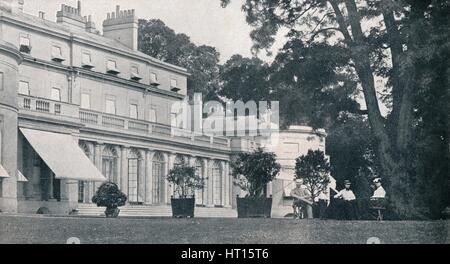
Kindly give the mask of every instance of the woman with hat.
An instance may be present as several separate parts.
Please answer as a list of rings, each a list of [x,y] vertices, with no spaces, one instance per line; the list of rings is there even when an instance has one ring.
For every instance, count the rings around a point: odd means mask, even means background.
[[[372,196],[372,198],[376,199],[385,198],[386,194],[386,192],[384,188],[382,186],[381,182],[381,178],[375,178],[373,181],[374,184],[376,189],[375,190]]]

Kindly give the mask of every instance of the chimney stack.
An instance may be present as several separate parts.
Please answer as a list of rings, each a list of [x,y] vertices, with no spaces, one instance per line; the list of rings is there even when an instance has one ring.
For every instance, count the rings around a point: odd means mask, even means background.
[[[71,27],[75,27],[79,28],[84,29],[86,28],[85,21],[81,14],[81,3],[79,0],[77,4],[78,8],[76,8],[63,4],[61,6],[61,10],[57,12],[57,23],[58,23]]]
[[[39,18],[44,19],[45,19],[45,12],[41,11],[39,11]]]
[[[108,12],[106,20],[105,19],[103,23],[103,32],[104,36],[109,38],[114,39],[129,47],[130,49],[137,50],[138,46],[138,20],[135,14],[135,10],[120,10],[120,6],[117,4],[115,12],[109,13]]]
[[[92,33],[99,34],[99,32],[96,28],[96,26],[94,22],[92,20],[92,16],[90,15],[86,18],[85,16],[86,24],[86,31]]]

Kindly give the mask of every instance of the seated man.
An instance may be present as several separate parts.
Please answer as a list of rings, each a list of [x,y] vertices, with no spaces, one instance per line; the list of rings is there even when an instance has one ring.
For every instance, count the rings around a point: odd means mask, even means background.
[[[342,200],[342,208],[344,215],[344,219],[348,220],[352,220],[356,219],[356,198],[353,192],[350,188],[351,187],[351,183],[349,180],[345,180],[344,183],[345,188],[333,197]]]
[[[309,191],[307,189],[305,185],[303,185],[303,178],[302,180],[301,178],[296,180],[296,188],[295,188],[291,191],[291,195],[294,199],[293,207],[294,209],[294,215],[299,215],[299,219],[301,215],[306,208],[307,217],[312,219],[312,205],[313,203],[311,199],[311,195]],[[303,211],[297,211],[298,209]]]

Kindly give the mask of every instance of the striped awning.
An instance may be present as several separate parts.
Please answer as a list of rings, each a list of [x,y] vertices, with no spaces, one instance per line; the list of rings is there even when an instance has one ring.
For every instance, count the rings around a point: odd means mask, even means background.
[[[36,152],[53,172],[56,179],[64,179],[94,182],[103,182],[107,180],[83,152],[71,135],[24,128],[20,128],[20,130]]]

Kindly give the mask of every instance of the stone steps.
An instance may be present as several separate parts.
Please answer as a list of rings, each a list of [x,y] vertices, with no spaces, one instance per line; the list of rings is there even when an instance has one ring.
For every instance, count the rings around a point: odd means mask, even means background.
[[[125,206],[120,208],[120,212],[119,216],[128,217],[172,217],[172,210],[170,205],[154,206],[131,206]],[[235,209],[227,208],[217,208],[195,207],[195,217],[202,218],[237,218],[237,213]],[[85,216],[104,216],[104,212],[105,208],[97,206],[93,204],[80,204],[78,207],[78,215]]]

